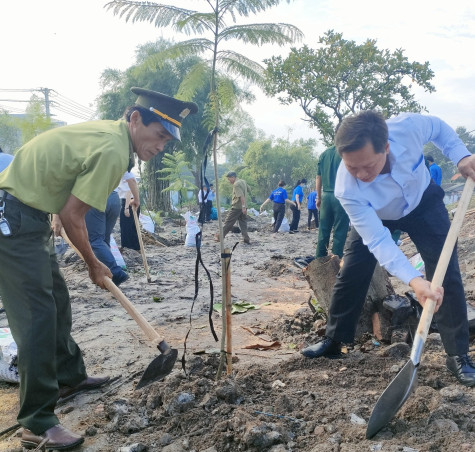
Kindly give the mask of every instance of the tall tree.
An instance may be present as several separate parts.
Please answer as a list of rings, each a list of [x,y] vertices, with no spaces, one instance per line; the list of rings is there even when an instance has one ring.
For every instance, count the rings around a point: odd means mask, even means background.
[[[0,111],[0,145],[5,152],[12,153],[25,143],[44,131],[48,130],[54,126],[50,118],[46,115],[44,101],[35,95],[32,95],[28,104],[24,115],[10,115],[6,110]]]
[[[435,163],[439,165],[442,172],[442,183],[448,183],[451,179],[458,171],[458,170],[451,160],[444,156],[441,150],[431,143],[429,143],[424,148],[424,156],[431,155],[434,159]],[[475,153],[475,135],[471,135],[474,131],[469,131],[464,127],[457,127],[456,131],[460,138],[464,143],[467,148],[472,154]]]
[[[436,90],[430,82],[434,75],[428,63],[409,62],[402,49],[392,51],[376,47],[376,40],[368,39],[361,46],[352,41],[343,39],[343,35],[330,30],[319,39],[320,48],[314,49],[304,46],[300,49],[292,48],[287,58],[275,57],[266,60],[266,93],[273,96],[280,94],[279,100],[284,104],[298,103],[306,116],[305,120],[318,129],[325,144],[329,145],[333,143],[335,127],[348,115],[365,109],[380,109],[388,118],[403,111],[421,111],[425,108],[416,101],[412,89],[416,84],[431,93]]]
[[[302,37],[302,33],[294,26],[282,23],[236,24],[237,16],[246,17],[266,10],[279,4],[283,0],[200,0],[207,8],[202,11],[155,3],[126,0],[114,0],[106,4],[106,8],[128,21],[153,23],[157,28],[171,27],[176,32],[188,35],[199,35],[200,37],[179,42],[159,54],[151,56],[145,63],[155,68],[171,58],[202,55],[205,59],[198,62],[189,72],[180,87],[177,97],[184,100],[193,100],[196,91],[204,82],[210,85],[210,96],[205,108],[207,124],[210,130],[218,124],[222,112],[233,108],[235,102],[234,89],[228,78],[219,79],[218,74],[236,75],[254,83],[262,83],[264,70],[261,65],[242,54],[230,49],[222,49],[223,42],[238,41],[251,45],[274,44],[281,45],[291,43]],[[228,26],[228,21],[234,24]],[[207,74],[210,67],[211,73]]]
[[[241,172],[242,176],[252,188],[252,195],[261,200],[266,199],[272,190],[276,188],[279,180],[284,180],[287,184],[288,188],[293,186],[298,179],[305,178],[309,180],[314,180],[317,163],[317,158],[314,152],[315,144],[315,140],[311,139],[305,140],[301,139],[291,142],[284,139],[279,139],[274,142],[269,139],[253,141],[244,156],[245,169]]]

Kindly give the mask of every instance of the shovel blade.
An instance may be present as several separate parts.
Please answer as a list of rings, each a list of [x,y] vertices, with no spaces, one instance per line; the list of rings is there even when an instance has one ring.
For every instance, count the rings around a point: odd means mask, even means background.
[[[135,389],[139,389],[151,383],[162,379],[171,373],[177,359],[178,354],[178,350],[174,349],[170,349],[156,357],[149,365],[144,372],[140,380]]]
[[[413,389],[417,374],[418,366],[414,365],[413,361],[409,360],[406,364],[392,381],[383,393],[379,398],[373,410],[368,423],[366,434],[366,438],[370,439],[380,430],[389,423],[410,395]]]

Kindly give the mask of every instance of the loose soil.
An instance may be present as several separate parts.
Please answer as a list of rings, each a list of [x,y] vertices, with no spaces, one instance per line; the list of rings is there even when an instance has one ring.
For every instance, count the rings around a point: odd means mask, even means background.
[[[140,253],[126,249],[124,255],[131,278],[120,287],[124,293],[149,322],[183,355],[186,335],[185,373],[179,358],[171,375],[140,390],[134,389],[143,371],[158,353],[118,302],[108,293],[92,286],[83,263],[69,250],[60,260],[70,292],[73,311],[73,335],[80,346],[90,375],[109,375],[116,378],[109,386],[77,396],[57,408],[58,417],[65,426],[87,437],[80,451],[155,451],[174,452],[269,451],[348,452],[352,451],[458,452],[475,450],[475,389],[462,387],[445,369],[445,356],[438,334],[429,335],[418,375],[418,387],[388,426],[370,440],[365,439],[366,425],[375,402],[407,360],[408,347],[399,353],[388,353],[389,344],[380,344],[368,336],[366,343],[348,346],[343,359],[305,359],[298,351],[322,333],[321,321],[307,304],[312,294],[300,268],[293,264],[293,258],[315,254],[316,230],[306,231],[304,212],[299,235],[271,234],[269,216],[251,220],[251,245],[240,243],[233,252],[231,264],[232,303],[250,303],[257,308],[232,316],[232,371],[228,375],[225,365],[221,377],[217,379],[220,343],[213,340],[208,321],[210,290],[206,273],[201,266],[198,273],[199,292],[194,305],[196,248],[183,246],[186,232],[183,223],[170,221],[162,226],[158,238],[169,246],[160,246],[152,235],[146,237],[146,252],[152,283],[147,283]],[[459,259],[468,302],[475,308],[475,213],[467,215],[459,241]],[[218,225],[216,221],[205,225],[203,232],[202,259],[212,278],[215,302],[221,302],[221,269],[219,244],[212,240]],[[0,431],[14,425],[18,401],[18,385],[0,382]],[[0,451],[22,451],[16,429],[0,438]],[[411,240],[404,240],[401,248],[409,258],[416,252]],[[219,339],[222,330],[220,313],[214,311],[212,319]],[[224,245],[231,248],[242,239],[240,234],[229,234]],[[396,293],[403,295],[409,288],[391,277]],[[7,326],[5,315],[0,313],[0,326]],[[471,351],[475,348],[472,336]]]

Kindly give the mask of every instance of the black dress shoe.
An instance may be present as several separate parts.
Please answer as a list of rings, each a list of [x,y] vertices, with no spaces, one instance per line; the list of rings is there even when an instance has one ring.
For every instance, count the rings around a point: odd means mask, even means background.
[[[341,343],[337,342],[330,338],[324,336],[324,339],[316,344],[305,348],[300,351],[306,357],[311,358],[324,357],[333,358],[337,358],[341,357]]]
[[[453,356],[447,356],[446,361],[446,366],[449,371],[455,376],[460,383],[466,386],[470,387],[475,386],[475,367],[468,353],[463,355]]]
[[[73,448],[83,443],[85,439],[81,436],[76,434],[59,424],[57,424],[40,435],[36,435],[32,432],[25,428],[22,433],[21,440],[21,444],[23,447],[28,449],[35,448],[35,450],[65,450]]]

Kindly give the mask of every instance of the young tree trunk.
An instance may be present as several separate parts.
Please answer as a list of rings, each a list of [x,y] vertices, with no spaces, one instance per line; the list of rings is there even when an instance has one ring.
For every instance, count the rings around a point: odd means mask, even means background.
[[[377,263],[373,276],[366,298],[364,306],[357,327],[355,339],[357,341],[366,333],[374,334],[378,339],[390,342],[392,330],[391,327],[391,314],[382,304],[385,297],[395,293],[386,271]],[[312,261],[304,272],[304,274],[319,304],[327,315],[328,315],[333,288],[340,266],[340,259],[336,256],[327,256],[322,258],[318,258]]]
[[[147,207],[153,210],[158,210],[167,212],[170,211],[171,206],[170,199],[170,192],[163,192],[163,189],[168,187],[168,181],[158,179],[159,175],[156,171],[163,168],[162,161],[163,153],[160,153],[145,165],[145,172],[144,176],[145,188],[148,194],[147,199]]]

